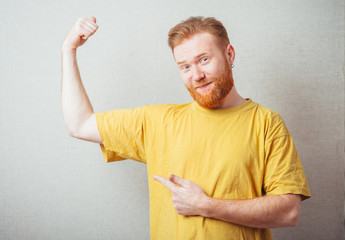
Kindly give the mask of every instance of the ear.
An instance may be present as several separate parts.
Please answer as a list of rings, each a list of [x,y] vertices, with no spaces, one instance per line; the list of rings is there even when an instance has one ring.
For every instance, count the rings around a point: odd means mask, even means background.
[[[230,65],[233,65],[235,58],[235,51],[232,45],[230,44],[228,44],[226,48],[226,56],[228,60]]]

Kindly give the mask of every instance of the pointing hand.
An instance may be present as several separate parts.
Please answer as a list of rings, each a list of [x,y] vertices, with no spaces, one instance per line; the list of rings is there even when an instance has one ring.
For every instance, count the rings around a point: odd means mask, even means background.
[[[184,179],[174,175],[169,175],[169,180],[157,175],[153,178],[161,183],[171,191],[172,195],[172,200],[177,213],[181,215],[189,215],[187,216],[199,215],[203,216],[210,198],[205,194],[201,187],[193,182]]]

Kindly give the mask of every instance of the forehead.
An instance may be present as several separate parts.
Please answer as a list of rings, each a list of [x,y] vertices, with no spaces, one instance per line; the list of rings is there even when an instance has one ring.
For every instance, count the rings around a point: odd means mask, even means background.
[[[175,47],[173,52],[174,54],[175,59],[177,63],[183,62],[198,56],[201,54],[214,54],[220,51],[217,40],[214,36],[208,33],[200,33],[193,35],[191,38],[184,41],[179,45]]]

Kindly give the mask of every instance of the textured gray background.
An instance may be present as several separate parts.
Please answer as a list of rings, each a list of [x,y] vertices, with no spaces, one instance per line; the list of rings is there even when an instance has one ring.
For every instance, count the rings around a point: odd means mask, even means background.
[[[0,239],[149,239],[148,194],[146,165],[132,161],[105,164],[98,145],[74,139],[67,135],[62,118],[60,100],[61,57],[60,52],[62,41],[79,16],[97,16],[99,31],[77,52],[83,81],[95,110],[100,111],[161,103],[183,103],[192,100],[183,85],[169,48],[166,43],[169,28],[191,15],[215,16],[225,24],[236,53],[234,73],[236,86],[240,94],[277,111],[282,115],[293,136],[308,179],[313,197],[302,204],[302,216],[298,227],[274,230],[275,239],[343,239],[344,229],[344,2],[339,0],[237,1],[233,0],[215,1],[208,0],[170,1],[153,0],[149,1],[108,0],[48,1],[1,0],[0,15],[0,155]]]

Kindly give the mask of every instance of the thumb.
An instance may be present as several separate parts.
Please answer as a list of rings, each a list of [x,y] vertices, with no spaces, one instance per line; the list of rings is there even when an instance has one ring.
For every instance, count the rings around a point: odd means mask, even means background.
[[[96,23],[96,19],[93,15],[91,18],[91,22],[92,20],[95,24]]]

